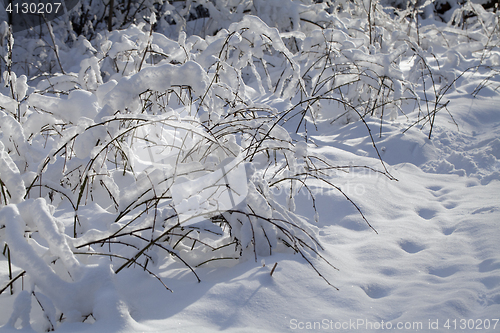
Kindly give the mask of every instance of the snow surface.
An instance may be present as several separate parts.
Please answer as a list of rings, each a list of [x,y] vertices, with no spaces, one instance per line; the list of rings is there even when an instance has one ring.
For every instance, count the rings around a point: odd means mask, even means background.
[[[428,112],[394,101],[393,111],[360,120],[351,114],[331,123],[344,110],[326,101],[311,106],[306,132],[294,133],[298,123],[276,125],[257,116],[242,124],[256,132],[223,134],[240,123],[236,120],[225,127],[209,127],[228,116],[227,105],[237,101],[278,117],[295,102],[297,87],[315,86],[329,71],[313,69],[315,46],[329,39],[339,44],[338,62],[353,62],[364,68],[360,88],[346,91],[353,103],[366,97],[382,76],[391,81],[390,97],[397,101],[422,76],[417,55],[406,56],[412,43],[404,44],[396,31],[389,37],[391,46],[366,47],[367,37],[348,35],[360,21],[320,13],[339,28],[283,32],[266,24],[279,18],[280,9],[289,13],[292,25],[299,26],[301,10],[312,8],[292,1],[255,2],[271,10],[266,17],[245,16],[206,39],[181,33],[177,42],[140,25],[114,32],[94,45],[81,37],[72,49],[60,51],[67,74],[36,82],[36,89],[28,85],[25,75],[9,78],[17,97],[0,94],[0,175],[10,203],[0,206],[0,239],[13,258],[11,266],[6,255],[0,257],[0,286],[24,270],[26,274],[0,295],[0,332],[41,332],[54,329],[58,332],[274,332],[314,331],[401,332],[472,331],[500,332],[500,93],[493,83],[476,92],[489,73],[478,71],[457,80],[457,74],[477,64],[478,58],[491,68],[500,66],[498,46],[484,60],[480,54],[489,41],[480,35],[477,42],[464,43],[460,36],[449,39],[452,46],[446,49],[432,31],[426,36],[437,87],[447,87],[447,109],[436,114],[429,140],[429,126],[410,126]],[[242,202],[260,211],[230,212],[231,235],[239,240],[240,255],[232,258],[226,230],[202,217],[189,222],[208,232],[188,244],[163,241],[163,248],[143,248],[145,233],[132,238],[133,230],[154,229],[146,235],[159,242],[175,226],[170,216],[174,210],[180,222],[208,212],[237,209]],[[267,187],[275,175],[277,183],[304,172],[307,156],[322,156],[342,168],[324,175],[337,189],[314,177],[306,180],[315,202],[304,187],[291,199],[285,183]],[[306,257],[290,252],[282,241],[310,233],[320,245],[306,245],[319,254]],[[121,58],[126,51],[149,48],[168,54],[158,64],[141,63],[142,53],[137,51],[131,64]],[[167,91],[185,99],[185,87],[200,98],[174,108],[163,102]],[[143,216],[135,203],[160,197],[172,199],[168,205],[158,204]],[[109,243],[90,244],[93,240],[116,236],[122,232],[131,238],[113,238],[127,243],[114,254]],[[96,57],[108,52],[119,71],[107,77]],[[127,157],[114,159],[128,167],[111,169],[111,156],[102,157],[113,144]],[[282,157],[270,162],[260,155],[248,163],[249,150],[279,151]],[[294,56],[285,40],[296,37],[308,51]],[[351,85],[357,75],[347,71],[329,85]],[[145,254],[148,258],[122,270],[124,259]],[[14,116],[21,106],[28,108],[21,126]],[[60,128],[62,133],[43,136],[43,128]],[[68,91],[67,95],[43,92],[50,87]],[[234,48],[231,57],[221,60],[225,46]],[[196,275],[178,259],[185,254]],[[343,194],[360,208],[369,225]],[[222,15],[210,2],[210,15]],[[393,179],[385,175],[379,154]],[[196,241],[208,245],[193,252]],[[27,186],[44,182],[41,191]],[[304,79],[307,66],[311,68],[309,81]],[[489,78],[498,85],[498,71]],[[428,92],[415,89],[421,100]],[[370,129],[378,151],[374,147],[366,127]],[[240,108],[230,109],[235,120]],[[91,188],[85,176],[95,177]],[[273,139],[257,144],[260,136]],[[443,27],[453,36],[458,30]],[[216,255],[209,248],[227,251]],[[165,224],[156,225],[157,214]],[[317,93],[331,88],[318,86]],[[200,265],[209,258],[221,259]]]

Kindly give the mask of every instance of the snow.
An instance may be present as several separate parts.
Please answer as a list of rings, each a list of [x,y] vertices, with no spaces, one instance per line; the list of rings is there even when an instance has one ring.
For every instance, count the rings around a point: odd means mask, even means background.
[[[209,83],[205,72],[199,64],[189,61],[179,67],[168,64],[160,66],[146,68],[133,76],[122,78],[113,89],[108,91],[102,103],[109,105],[115,110],[125,110],[125,108],[135,111],[138,106],[135,96],[149,89],[157,91],[164,91],[174,86],[191,86],[195,93],[202,94],[206,89]]]
[[[4,183],[6,187],[10,194],[12,202],[16,203],[21,202],[26,192],[23,181],[21,177],[20,173],[16,165],[6,151],[4,146],[2,142],[0,142],[0,168],[1,170],[0,175],[1,179],[5,179]]]
[[[92,93],[80,90],[76,90],[71,92],[66,100],[60,100],[62,99],[36,94],[32,94],[29,98],[29,102],[30,106],[43,110],[52,114],[65,121],[75,124],[77,124],[82,117],[93,119],[97,113],[97,109],[96,105],[97,99]]]
[[[40,30],[55,46],[24,32],[10,37],[5,24],[1,24],[0,147],[0,300],[0,332],[241,332],[348,331],[371,332],[500,331],[500,120],[498,12],[486,11],[475,2],[453,7],[458,11],[438,15],[457,18],[456,22],[441,23],[430,2],[423,5],[419,32],[410,19],[395,16],[377,0],[371,23],[361,3],[340,2],[342,10],[305,0],[203,1],[165,3],[163,16],[155,6],[137,7],[136,24],[93,31],[86,30],[78,37],[66,27],[71,25],[69,16],[53,22],[50,31]],[[210,18],[187,19],[194,8],[205,8]],[[462,10],[469,8],[477,14],[463,23]],[[97,18],[103,8],[89,8]],[[10,64],[9,49],[15,47]]]
[[[15,302],[13,306],[12,313],[11,317],[9,321],[3,328],[10,328],[15,329],[15,325],[18,318],[21,318],[21,329],[31,329],[30,320],[30,316],[29,316],[31,309],[31,296],[29,292],[23,289],[17,296]]]

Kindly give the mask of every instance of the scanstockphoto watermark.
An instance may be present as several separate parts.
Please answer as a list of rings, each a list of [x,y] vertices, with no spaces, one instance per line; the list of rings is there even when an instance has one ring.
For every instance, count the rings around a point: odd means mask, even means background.
[[[284,196],[289,197],[293,191],[293,197],[308,200],[313,196],[318,196],[329,195],[330,192],[337,193],[339,188],[345,195],[359,197],[365,195],[372,185],[368,181],[372,179],[383,179],[385,176],[381,173],[368,167],[358,167],[352,165],[337,169],[332,175],[332,181],[338,189],[334,189],[330,186],[322,182],[303,182],[300,180],[293,180],[285,181],[270,188],[270,192],[276,197]]]
[[[275,197],[283,196],[288,198],[293,191],[293,197],[308,200],[312,200],[311,196],[319,196],[328,195],[332,192],[337,194],[338,190],[326,185],[320,186],[307,184],[307,187],[302,181],[296,180],[292,180],[270,187],[270,193]],[[367,191],[367,186],[361,182],[346,181],[339,184],[340,182],[335,184],[342,192],[349,196],[355,195],[356,196],[363,196]]]
[[[425,323],[421,321],[409,322],[395,322],[395,323],[388,321],[371,321],[367,319],[357,318],[359,319],[351,319],[343,321],[337,321],[325,318],[319,321],[301,321],[297,319],[290,319],[289,328],[293,330],[326,331],[348,331],[350,330],[355,331],[378,330],[397,330],[401,331],[405,330],[410,331],[417,331],[425,329],[432,329],[436,324],[431,322]]]
[[[226,158],[221,161],[209,161],[214,164],[206,169],[200,165],[197,170],[191,170],[189,166],[179,164],[178,160],[184,160],[181,151],[172,141],[178,140],[179,145],[197,147],[196,131],[190,128],[176,128],[172,134],[171,127],[160,122],[154,123],[140,127],[136,136],[131,139],[130,145],[134,151],[133,169],[136,173],[145,172],[163,171],[171,195],[173,206],[181,224],[186,225],[194,224],[233,209],[244,201],[248,193],[248,185],[249,177],[246,168],[245,156],[241,155]],[[331,182],[336,188],[310,177],[296,177],[292,176],[288,179],[271,182],[269,192],[278,200],[292,197],[302,201],[333,193],[337,194],[340,189],[344,195],[356,197],[364,195],[368,190],[367,180],[384,176],[374,168],[357,166],[352,162],[334,169],[322,170],[326,176],[332,176]],[[187,111],[182,108],[175,111],[179,114]],[[132,141],[137,137],[146,139]]]
[[[395,322],[387,321],[373,321],[366,319],[359,318],[341,321],[337,321],[329,319],[323,319],[319,321],[300,321],[296,319],[291,319],[289,325],[289,329],[301,331],[303,330],[310,331],[357,331],[378,330],[414,331],[457,331],[472,330],[495,331],[500,325],[500,318],[472,319],[473,318],[464,319],[466,318],[429,319],[426,321],[401,321]]]

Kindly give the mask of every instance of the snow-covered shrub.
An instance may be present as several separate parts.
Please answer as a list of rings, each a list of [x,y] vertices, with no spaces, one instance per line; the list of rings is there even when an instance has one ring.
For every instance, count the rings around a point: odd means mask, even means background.
[[[64,74],[38,80],[36,88],[31,87],[26,99],[26,78],[10,75],[7,81],[14,88],[14,96],[1,95],[8,102],[2,115],[1,177],[2,181],[1,238],[11,254],[12,262],[23,269],[30,286],[28,291],[43,305],[47,329],[56,328],[56,321],[82,321],[90,315],[97,319],[104,316],[101,309],[102,287],[112,284],[112,272],[118,273],[131,265],[138,265],[155,276],[160,264],[177,259],[196,275],[194,267],[219,261],[252,259],[278,251],[292,251],[300,254],[315,268],[311,258],[319,254],[320,246],[314,237],[314,231],[294,213],[294,195],[308,177],[321,179],[328,163],[309,155],[306,143],[294,143],[290,135],[279,123],[281,111],[270,105],[253,104],[254,89],[250,86],[265,75],[265,66],[285,66],[280,78],[268,73],[266,85],[257,83],[257,89],[288,101],[300,79],[300,70],[276,29],[270,28],[256,17],[248,17],[207,41],[196,38],[175,42],[132,25],[125,31],[113,33],[94,47],[82,41],[84,48],[77,50],[81,66]],[[225,207],[215,198],[209,199],[201,222],[183,221],[180,213],[198,208],[200,192],[185,194],[176,202],[173,187],[186,188],[185,181],[206,182],[205,187],[217,186],[227,191],[234,191],[228,184],[210,183],[211,175],[229,165],[233,168],[243,166],[246,194],[240,203]],[[285,203],[272,196],[270,189],[285,184],[291,188]],[[123,312],[125,308],[114,293],[108,297],[108,311]],[[107,220],[93,220],[85,212],[89,210],[106,212]],[[107,66],[110,62],[116,66],[103,83],[101,64]],[[145,164],[141,157],[158,150],[162,160],[151,159]],[[72,214],[72,219],[55,218],[55,210]],[[20,293],[19,304],[25,304],[26,293]],[[150,50],[161,52],[160,58],[155,60]],[[25,314],[14,312],[11,323]],[[257,56],[261,63],[258,69],[252,58]],[[63,67],[67,57],[60,52]],[[254,77],[244,79],[245,72]]]

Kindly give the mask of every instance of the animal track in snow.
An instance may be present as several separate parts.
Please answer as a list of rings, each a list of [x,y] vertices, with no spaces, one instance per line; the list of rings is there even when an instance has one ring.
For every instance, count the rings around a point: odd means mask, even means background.
[[[376,284],[370,284],[365,286],[360,286],[363,290],[370,298],[375,299],[382,298],[388,296],[389,292],[390,292],[390,288]]]
[[[447,236],[452,234],[456,229],[456,227],[454,226],[450,227],[447,227],[442,229],[443,234]]]
[[[480,272],[487,272],[492,271],[498,269],[500,269],[500,261],[494,260],[496,259],[486,259],[478,265],[479,271]]]
[[[451,192],[451,190],[441,187],[443,186],[436,185],[435,186],[431,186],[427,187],[431,192],[432,195],[437,198],[441,197]]]
[[[440,190],[443,188],[440,186],[430,186],[426,188],[428,188],[428,189],[435,192]]]
[[[448,267],[442,267],[431,269],[429,270],[429,274],[437,276],[444,278],[452,275],[459,271],[459,268],[456,266],[450,266]]]
[[[448,203],[443,203],[443,206],[447,209],[452,209],[458,206],[459,205],[455,202],[446,202]]]
[[[471,213],[474,214],[480,214],[486,212],[490,213],[495,211],[498,210],[496,207],[491,206],[489,207],[484,207],[476,210]]]
[[[402,249],[406,252],[412,254],[417,253],[425,249],[426,248],[425,246],[412,241],[406,240],[403,241],[399,243],[399,244]]]
[[[433,209],[423,208],[422,208],[418,210],[418,215],[423,218],[427,220],[429,220],[433,218],[436,215],[437,211]]]
[[[488,277],[487,277],[480,279],[481,283],[483,283],[487,289],[492,289],[500,285],[500,276],[490,276]]]

